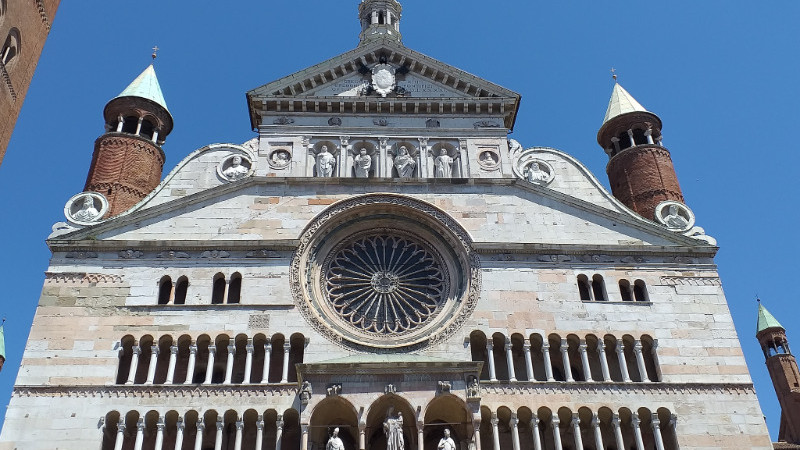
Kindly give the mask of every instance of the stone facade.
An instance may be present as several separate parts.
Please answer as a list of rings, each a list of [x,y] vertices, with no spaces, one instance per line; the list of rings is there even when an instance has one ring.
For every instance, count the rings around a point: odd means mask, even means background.
[[[0,73],[0,118],[0,164],[4,155],[44,45],[60,2],[60,0],[8,0],[0,3]]]
[[[405,48],[399,41],[398,4],[392,0],[365,0],[360,6],[363,42],[357,49],[248,93],[248,107],[258,138],[244,144],[211,144],[188,155],[143,200],[110,219],[91,224],[60,223],[47,241],[53,254],[0,441],[0,449],[249,449],[318,450],[324,447],[335,426],[346,450],[394,450],[384,435],[384,420],[402,415],[405,449],[434,450],[447,427],[459,450],[578,449],[769,449],[771,445],[714,263],[714,239],[697,232],[687,235],[634,213],[610,193],[578,160],[554,148],[524,147],[508,137],[519,104],[519,95]]]

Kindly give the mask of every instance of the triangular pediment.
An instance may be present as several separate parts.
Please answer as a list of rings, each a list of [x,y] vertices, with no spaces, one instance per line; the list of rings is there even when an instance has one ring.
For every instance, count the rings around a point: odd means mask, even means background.
[[[406,102],[427,99],[439,101],[448,98],[450,104],[491,103],[497,104],[480,108],[466,106],[465,111],[493,110],[503,112],[509,129],[513,125],[520,99],[519,94],[420,53],[411,50],[392,40],[377,40],[298,72],[249,91],[247,95],[253,125],[258,126],[257,117],[268,109],[268,104],[282,101],[311,99],[334,104],[356,100],[360,102]],[[383,64],[392,71],[396,87],[389,92],[378,92],[372,87],[373,69]],[[319,103],[315,103],[314,109],[319,111]],[[292,103],[291,108],[299,108]]]

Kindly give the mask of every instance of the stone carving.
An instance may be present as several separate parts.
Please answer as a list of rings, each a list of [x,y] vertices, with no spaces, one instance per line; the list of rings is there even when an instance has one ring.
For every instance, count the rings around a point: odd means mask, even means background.
[[[332,177],[336,163],[335,158],[328,150],[327,145],[323,145],[319,153],[316,158],[317,177]]]
[[[523,148],[521,144],[517,141],[513,139],[508,139],[508,143],[510,154],[514,157],[523,150]]]
[[[342,385],[340,384],[333,384],[327,387],[327,396],[331,397],[332,396],[337,396],[341,395],[342,391]]]
[[[679,202],[673,201],[665,201],[658,204],[655,210],[655,217],[656,221],[667,227],[670,231],[681,232],[689,231],[695,225],[695,217],[691,210],[685,205]]]
[[[246,258],[257,258],[264,259],[279,258],[280,256],[279,252],[264,249],[258,250],[250,251],[246,253]]]
[[[270,314],[251,314],[248,319],[248,329],[267,330],[269,329],[270,321]]]
[[[372,165],[372,159],[370,155],[368,155],[366,148],[361,148],[358,155],[354,159],[354,166],[355,176],[358,178],[369,178],[370,172]]]
[[[500,158],[499,152],[495,149],[491,148],[480,148],[479,151],[479,155],[478,162],[481,167],[487,170],[496,170],[499,168]]]
[[[345,450],[344,445],[342,441],[338,436],[339,432],[339,428],[337,426],[333,431],[326,445],[326,450]]]
[[[374,119],[373,122],[374,125],[379,126],[385,127],[389,125],[389,123],[388,119],[382,118],[378,119]]]
[[[299,394],[302,405],[307,405],[312,395],[312,388],[311,384],[308,380],[302,381],[301,388]]]
[[[118,254],[119,258],[124,259],[137,259],[142,257],[143,256],[143,252],[137,250],[129,249],[128,250],[124,250],[119,252]]]
[[[525,180],[533,184],[546,185],[550,183],[553,180],[554,176],[552,167],[544,161],[536,160],[532,160],[524,169],[523,173]]]
[[[409,153],[405,146],[401,146],[399,149],[398,154],[394,159],[394,164],[399,178],[412,178],[417,164],[415,160]]]
[[[405,450],[405,443],[403,433],[403,419],[402,412],[399,412],[394,416],[394,407],[389,407],[387,411],[385,420],[383,426],[387,441],[386,450]]]
[[[253,138],[242,144],[241,146],[248,150],[253,151],[251,152],[256,152],[258,151],[259,143],[259,138]]]
[[[331,126],[341,126],[342,124],[342,119],[338,117],[333,117],[328,120],[328,125]]]
[[[217,172],[220,177],[228,181],[236,181],[244,178],[248,176],[252,173],[252,162],[247,158],[241,155],[237,154],[228,157],[223,162],[218,165]]]
[[[385,394],[396,394],[397,390],[394,384],[388,384],[385,388]]]
[[[66,217],[70,222],[80,225],[89,225],[99,222],[108,211],[109,206],[106,198],[102,194],[94,192],[84,192],[74,196],[66,203],[64,211]]]
[[[222,258],[222,259],[230,257],[230,253],[226,251],[222,251],[215,250],[211,251],[205,251],[201,254],[201,258],[209,258],[213,259]]]
[[[498,128],[501,126],[497,122],[486,120],[482,121],[479,121],[474,123],[474,128]]]
[[[449,393],[451,389],[451,383],[448,381],[439,381],[438,384],[438,390],[440,394]]]
[[[441,148],[439,156],[435,159],[434,163],[435,169],[435,178],[452,178],[452,173],[453,166],[455,159],[452,157],[450,157],[446,148]]]
[[[435,119],[431,118],[433,119],[428,119],[426,122],[426,128],[440,128],[441,124],[439,120]]]
[[[120,283],[123,281],[123,277],[119,275],[102,274],[92,273],[77,273],[73,272],[59,273],[46,272],[46,282],[58,284],[59,283],[92,283],[96,284],[103,283]]]
[[[390,65],[386,64],[378,64],[372,68],[372,81],[371,85],[375,92],[384,97],[393,92],[396,86],[396,69]]]
[[[96,252],[84,251],[78,251],[74,252],[68,252],[65,256],[65,258],[72,259],[91,259],[98,258],[98,254]]]
[[[457,449],[456,445],[454,441],[451,437],[450,429],[445,427],[443,436],[440,440],[437,446],[437,450],[455,450]]]
[[[480,385],[477,377],[473,375],[469,377],[467,384],[467,399],[480,399]]]
[[[276,118],[273,122],[273,124],[278,125],[287,125],[292,124],[296,121],[294,119],[284,116],[283,116]]]
[[[291,159],[291,153],[284,149],[273,150],[269,156],[268,162],[271,167],[277,169],[283,169],[290,165]]]
[[[190,258],[189,254],[184,252],[168,251],[158,253],[157,258],[162,259],[186,259]]]

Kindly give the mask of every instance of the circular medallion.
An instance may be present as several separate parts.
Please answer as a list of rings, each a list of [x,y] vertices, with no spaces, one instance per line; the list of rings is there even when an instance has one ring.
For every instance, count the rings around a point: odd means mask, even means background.
[[[655,211],[655,220],[668,228],[667,229],[677,232],[685,232],[691,229],[695,224],[695,217],[692,211],[684,204],[676,201],[664,201],[657,205]]]
[[[223,179],[229,181],[236,181],[252,175],[253,171],[253,164],[249,158],[240,154],[235,154],[230,156],[229,156],[220,163],[217,168],[218,175]]]
[[[548,186],[556,178],[555,170],[551,164],[544,160],[536,157],[534,153],[535,149],[529,149],[521,154],[514,163],[513,170],[517,177],[530,183],[542,186]]]
[[[395,89],[396,85],[395,68],[387,64],[377,64],[372,70],[372,85],[376,92],[382,96],[385,97]]]
[[[65,206],[64,213],[67,219],[72,223],[80,225],[91,225],[100,221],[108,211],[109,204],[105,196],[96,192],[84,192],[76,195],[69,199]]]

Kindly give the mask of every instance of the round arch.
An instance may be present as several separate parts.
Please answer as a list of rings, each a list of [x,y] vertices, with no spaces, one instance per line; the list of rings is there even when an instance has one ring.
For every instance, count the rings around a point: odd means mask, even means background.
[[[342,440],[346,449],[358,448],[358,414],[356,408],[345,398],[338,396],[325,398],[315,406],[311,414],[310,422],[309,441],[314,444],[313,448],[324,448],[334,428],[339,428],[339,436]]]
[[[451,437],[459,447],[463,442],[471,442],[475,436],[471,410],[463,400],[452,394],[439,395],[429,402],[425,409],[423,437],[424,450],[436,450],[445,428],[450,429]]]
[[[384,431],[384,423],[388,415],[393,415],[402,416],[403,421],[402,425],[405,448],[410,449],[417,448],[417,432],[416,415],[415,410],[409,402],[402,397],[395,394],[387,394],[382,396],[373,402],[366,413],[366,427],[365,432],[366,444],[366,448],[370,450],[386,450],[387,446],[387,440]]]

